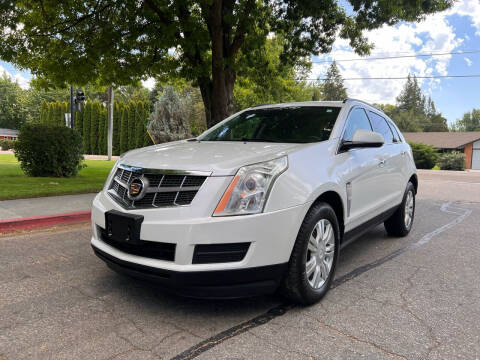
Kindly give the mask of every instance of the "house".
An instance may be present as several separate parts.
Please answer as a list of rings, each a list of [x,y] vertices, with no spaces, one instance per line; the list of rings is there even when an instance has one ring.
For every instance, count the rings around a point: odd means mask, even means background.
[[[451,151],[455,150],[464,153],[466,158],[465,169],[480,169],[480,131],[475,131],[473,132],[404,132],[403,134],[407,141],[410,142],[422,143],[430,145],[440,150]]]
[[[0,140],[16,140],[18,136],[19,130],[7,129],[0,128]]]

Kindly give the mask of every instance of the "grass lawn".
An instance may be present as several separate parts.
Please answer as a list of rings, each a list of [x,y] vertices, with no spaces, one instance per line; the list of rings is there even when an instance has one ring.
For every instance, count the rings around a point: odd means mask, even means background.
[[[28,177],[21,170],[20,166],[13,154],[0,154],[0,200],[27,198],[47,196],[86,193],[100,191],[110,170],[114,166],[114,161],[90,160],[85,161],[87,167],[81,170],[77,176],[72,178],[38,177]]]

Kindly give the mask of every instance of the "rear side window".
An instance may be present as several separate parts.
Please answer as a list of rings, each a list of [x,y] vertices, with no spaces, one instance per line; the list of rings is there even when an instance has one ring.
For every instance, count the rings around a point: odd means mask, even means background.
[[[348,141],[352,141],[354,135],[357,130],[361,129],[365,130],[372,131],[370,123],[364,109],[358,107],[353,109],[350,113],[348,117],[347,122],[344,133],[343,140]]]
[[[390,127],[394,133],[394,137],[395,137],[397,142],[402,142],[402,139],[396,126],[390,121],[389,123]]]
[[[384,137],[385,143],[393,143],[393,139],[394,137],[392,131],[386,121],[383,117],[373,112],[369,111],[369,116],[372,123],[373,128],[373,132],[374,131],[379,133]]]

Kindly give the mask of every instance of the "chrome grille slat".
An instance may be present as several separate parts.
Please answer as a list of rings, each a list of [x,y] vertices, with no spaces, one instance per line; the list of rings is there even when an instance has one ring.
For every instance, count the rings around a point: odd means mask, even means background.
[[[181,171],[175,170],[165,170],[133,168],[126,166],[123,168],[121,164],[113,178],[108,190],[108,194],[121,205],[126,208],[134,209],[141,208],[152,208],[172,206],[185,206],[190,204],[206,179],[210,174],[208,173],[185,171],[183,175]],[[147,189],[143,198],[139,200],[130,200],[127,195],[130,182],[135,178],[140,176],[148,179],[151,185]]]

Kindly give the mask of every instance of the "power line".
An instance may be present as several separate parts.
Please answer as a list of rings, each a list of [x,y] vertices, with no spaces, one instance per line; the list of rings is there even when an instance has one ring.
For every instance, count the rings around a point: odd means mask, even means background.
[[[411,78],[415,77],[418,79],[426,79],[449,78],[479,78],[480,74],[470,74],[468,75],[442,75],[420,76],[411,76]],[[404,80],[409,78],[405,76],[406,77],[364,77],[348,78],[344,78],[342,79],[346,81],[349,80]],[[325,81],[329,79],[327,78],[321,78],[311,79],[309,78],[304,80],[311,81]]]
[[[412,54],[408,55],[388,56],[376,57],[356,58],[346,59],[332,60],[312,61],[312,63],[320,64],[323,63],[341,62],[363,61],[378,60],[396,59],[403,58],[428,57],[436,56],[455,55],[460,55],[480,53],[480,50],[471,50],[469,51],[448,52],[438,53]]]

